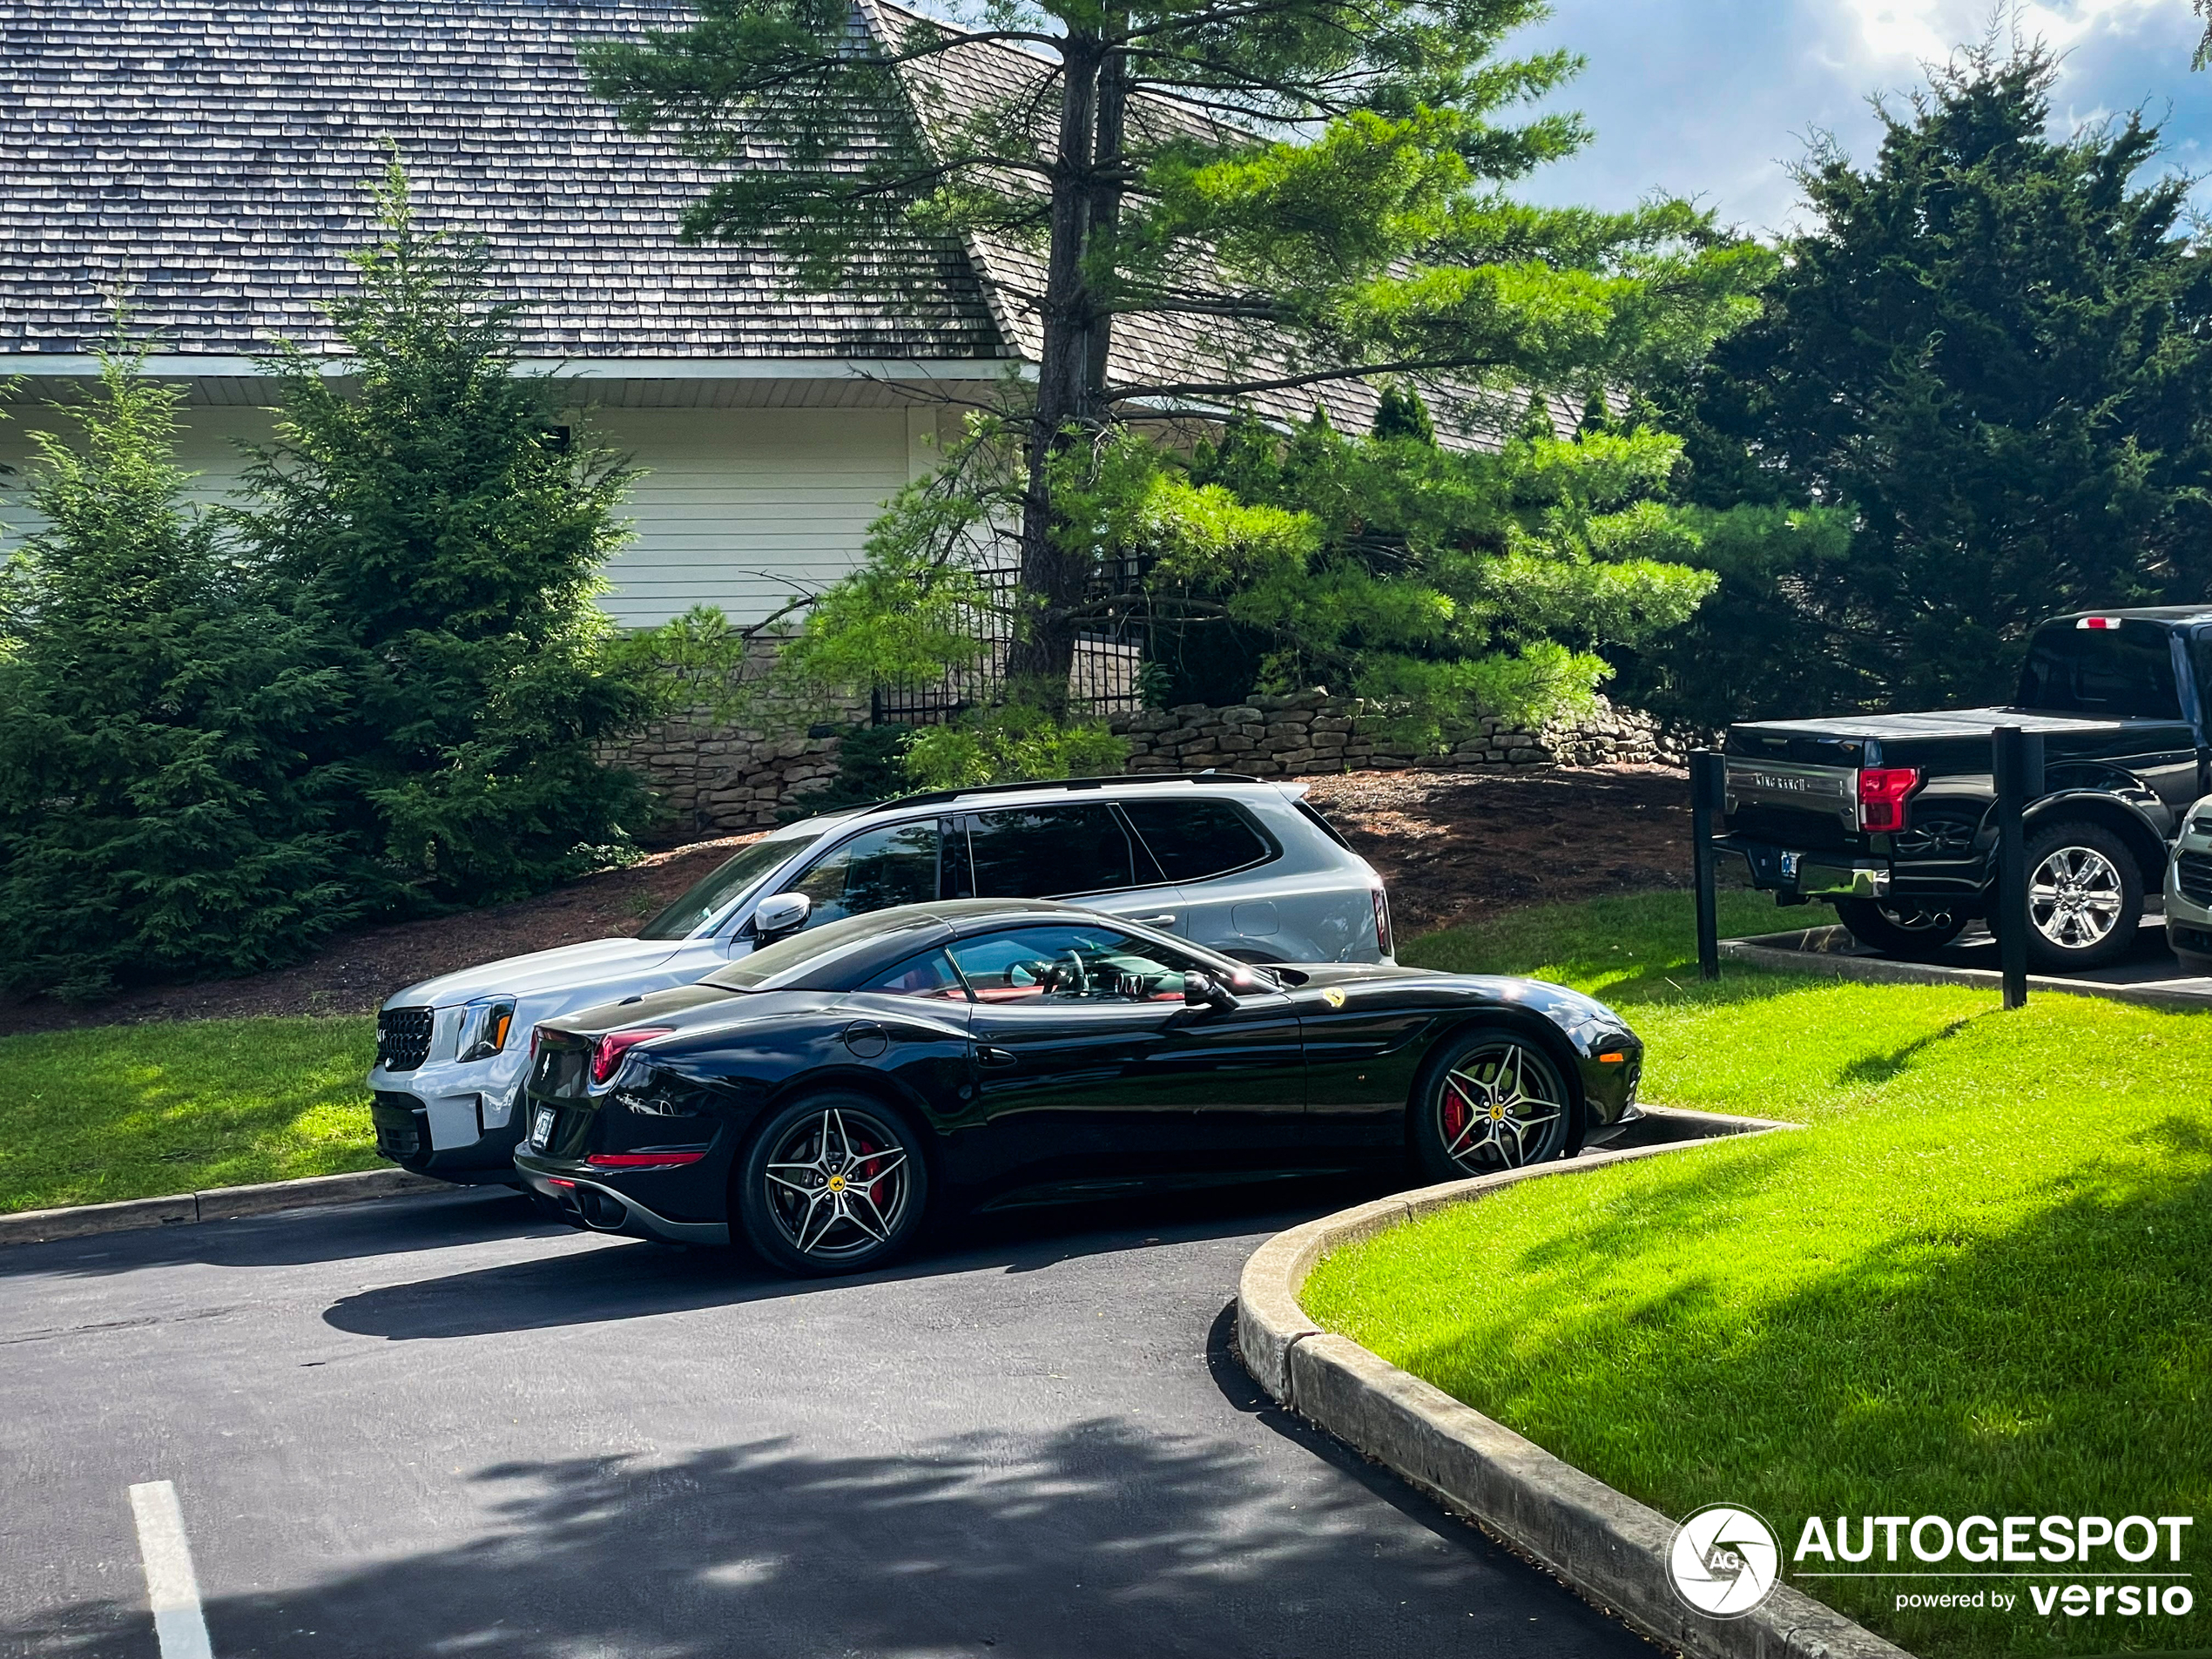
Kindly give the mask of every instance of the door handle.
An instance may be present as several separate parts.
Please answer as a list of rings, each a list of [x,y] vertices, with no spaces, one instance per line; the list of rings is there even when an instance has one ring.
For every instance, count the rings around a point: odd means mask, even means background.
[[[1131,918],[1140,924],[1158,927],[1170,927],[1177,919],[1176,913],[1165,913],[1161,914]]]
[[[1002,1069],[1013,1067],[1018,1062],[1015,1053],[999,1048],[985,1046],[977,1049],[976,1057],[979,1066],[988,1069]]]

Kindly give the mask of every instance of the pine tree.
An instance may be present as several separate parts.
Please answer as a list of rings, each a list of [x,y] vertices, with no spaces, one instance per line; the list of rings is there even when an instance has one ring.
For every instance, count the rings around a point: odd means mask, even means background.
[[[141,354],[120,347],[104,358],[98,388],[76,414],[82,446],[37,432],[28,500],[45,523],[11,563],[0,622],[0,981],[16,988],[84,999],[137,980],[243,973],[292,961],[368,908],[376,883],[345,822],[342,770],[313,757],[320,730],[342,710],[343,680],[314,631],[283,614],[260,573],[227,557],[212,520],[185,504],[186,477],[172,459],[179,391],[143,379]]]
[[[1730,566],[1710,622],[1715,655],[1683,662],[1673,675],[1712,723],[1732,713],[1804,711],[1817,688],[1843,700],[1914,706],[2001,699],[2010,692],[2026,635],[2040,617],[2074,607],[2202,598],[2212,583],[2212,256],[2188,219],[2186,178],[2135,179],[2160,152],[2159,132],[2136,115],[2059,140],[2047,135],[2055,61],[2037,49],[2009,54],[1987,47],[1966,52],[1906,107],[1887,110],[1879,157],[1864,169],[1833,150],[1817,152],[1799,175],[1812,215],[1766,293],[1759,320],[1721,345],[1678,408],[1699,501],[1847,515],[1849,554],[1827,533],[1776,543]]]
[[[1008,668],[1015,695],[1049,706],[1065,699],[1069,665],[1104,545],[1085,516],[1102,483],[1084,462],[1163,408],[1238,410],[1258,397],[1359,378],[1405,375],[1478,405],[1507,388],[1594,388],[1696,351],[1742,317],[1765,255],[1716,234],[1709,217],[1676,200],[1613,215],[1516,200],[1513,185],[1584,140],[1578,118],[1525,111],[1575,71],[1571,54],[1507,55],[1507,42],[1545,13],[1541,0],[1041,0],[1031,5],[955,4],[972,30],[915,17],[860,38],[845,0],[701,0],[692,27],[586,53],[592,84],[634,130],[671,128],[709,165],[728,169],[687,220],[699,237],[765,237],[820,287],[886,287],[906,268],[884,253],[926,239],[1009,251],[990,276],[997,308],[1038,321],[1037,375],[994,436],[1015,461],[995,470],[989,508],[954,526],[961,537],[1015,523],[1019,580]],[[907,536],[895,572],[901,583],[957,563],[953,542],[918,551]],[[1121,364],[1113,342],[1134,336],[1150,343]]]
[[[496,300],[483,246],[419,228],[397,158],[376,192],[383,236],[354,258],[359,287],[332,307],[345,374],[291,345],[271,361],[283,390],[278,435],[247,477],[264,505],[240,520],[275,570],[293,583],[299,607],[340,642],[352,700],[348,722],[332,739],[344,752],[383,853],[415,892],[430,902],[476,904],[537,891],[621,854],[645,808],[637,780],[594,760],[593,745],[639,718],[644,695],[610,653],[610,629],[595,604],[602,567],[624,535],[616,516],[630,473],[572,418],[563,424],[557,382],[516,372],[514,305]]]

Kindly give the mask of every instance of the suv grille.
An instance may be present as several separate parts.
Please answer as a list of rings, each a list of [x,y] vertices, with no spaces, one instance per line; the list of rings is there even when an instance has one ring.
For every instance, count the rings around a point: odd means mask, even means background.
[[[415,1069],[426,1061],[432,1039],[434,1011],[427,1008],[405,1008],[381,1010],[378,1016],[378,1062],[387,1070],[397,1072]]]
[[[2184,896],[2201,905],[2212,906],[2212,854],[2185,853],[2178,855],[2175,860],[2176,887]]]

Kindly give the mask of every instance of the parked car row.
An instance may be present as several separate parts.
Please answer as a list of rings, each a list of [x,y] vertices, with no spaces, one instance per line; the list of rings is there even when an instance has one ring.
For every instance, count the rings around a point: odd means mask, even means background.
[[[2187,972],[2212,974],[2212,607],[2195,605],[2070,614],[2041,624],[2031,637],[2013,704],[2004,707],[1737,724],[1727,732],[1723,847],[1743,856],[1756,882],[1785,905],[1826,901],[1860,941],[1891,954],[1915,955],[1949,943],[1973,921],[1991,916],[1997,839],[1990,738],[1999,725],[2017,725],[2043,738],[2044,786],[2026,809],[2030,965],[2045,973],[2098,968],[2134,947],[2148,894],[2163,889],[2167,941]]]
[[[517,1183],[571,1225],[679,1243],[745,1242],[788,1271],[851,1271],[890,1259],[943,1209],[1024,1204],[1406,1160],[1433,1180],[1556,1157],[1609,1138],[1635,1117],[1642,1045],[1614,1013],[1585,996],[1537,981],[1437,974],[1396,965],[1383,884],[1293,786],[1211,774],[946,792],[807,821],[746,847],[654,919],[641,934],[508,960],[407,988],[383,1008],[372,1084],[380,1151],[408,1167],[457,1180]]]
[[[529,1035],[534,1026],[580,1008],[694,983],[755,949],[765,919],[779,932],[802,900],[798,928],[820,928],[849,916],[914,902],[975,897],[1066,900],[1150,926],[1244,961],[1387,961],[1393,959],[1387,902],[1380,878],[1303,798],[1302,786],[1214,774],[1082,780],[924,794],[795,823],[745,847],[629,937],[601,940],[499,961],[405,988],[380,1011],[378,1061],[369,1077],[380,1151],[407,1167],[451,1179],[511,1182]]]

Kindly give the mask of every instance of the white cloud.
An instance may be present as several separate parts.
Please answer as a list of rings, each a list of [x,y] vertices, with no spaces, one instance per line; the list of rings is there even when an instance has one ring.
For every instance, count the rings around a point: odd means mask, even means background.
[[[2000,29],[2063,51],[2099,30],[2130,34],[2162,14],[2186,16],[2190,0],[2027,0],[1995,9],[1977,0],[1844,0],[1868,57],[1912,64],[1944,61],[1959,42],[1980,39],[1994,20]]]
[[[1945,62],[1960,44],[1982,40],[1992,23],[1991,0],[1553,0],[1554,17],[1529,30],[1516,44],[1573,47],[1588,57],[1588,71],[1552,102],[1587,112],[1598,133],[1590,149],[1529,181],[1539,199],[1621,207],[1656,191],[1697,197],[1730,222],[1756,229],[1780,229],[1795,217],[1797,201],[1788,171],[1814,132],[1831,133],[1860,163],[1871,161],[1880,129],[1865,101],[1871,93],[1900,93],[1923,84],[1921,64]],[[2202,169],[2212,144],[2212,72],[2191,74],[2188,59],[2203,28],[2188,0],[2025,0],[2001,13],[2000,22],[2066,54],[2054,98],[2054,129],[2063,134],[2106,113],[2141,108],[2165,125],[2172,165]],[[2198,200],[2212,207],[2211,182],[2199,188]]]

